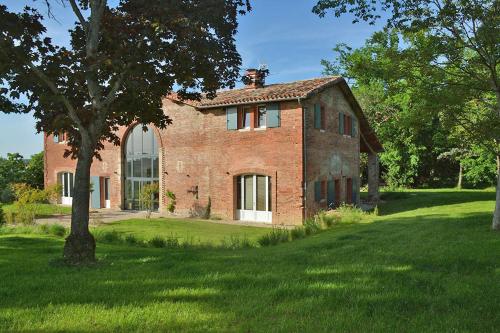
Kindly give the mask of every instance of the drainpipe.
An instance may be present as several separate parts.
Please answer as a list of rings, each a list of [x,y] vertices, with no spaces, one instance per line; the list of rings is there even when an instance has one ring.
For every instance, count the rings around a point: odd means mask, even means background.
[[[302,100],[299,96],[298,101],[299,104],[302,108],[302,150],[303,156],[302,160],[303,166],[303,220],[304,222],[306,218],[307,206],[307,196],[306,198],[307,190],[307,183],[306,179],[307,173],[307,157],[306,152],[307,154],[306,145],[306,113],[305,115],[306,110],[302,104]]]

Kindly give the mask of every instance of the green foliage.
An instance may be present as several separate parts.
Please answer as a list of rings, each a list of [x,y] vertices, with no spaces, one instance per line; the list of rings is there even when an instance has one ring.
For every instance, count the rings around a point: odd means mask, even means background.
[[[260,246],[268,246],[279,245],[277,244],[288,242],[290,238],[290,233],[287,229],[278,227],[273,227],[271,231],[267,234],[260,237],[257,241]]]
[[[133,235],[131,234],[127,234],[129,235],[126,235],[124,239],[127,244],[131,245],[135,245],[139,243],[138,239]]]
[[[43,224],[38,227],[41,232],[47,234],[59,237],[63,237],[63,236],[67,235],[67,229],[63,226],[59,224]]]
[[[172,191],[168,190],[166,191],[166,195],[169,200],[167,205],[167,209],[170,213],[174,213],[176,205],[176,197],[174,193]]]
[[[351,205],[342,204],[337,210],[337,211],[340,216],[340,222],[346,224],[352,224],[361,222],[368,215],[359,208]]]
[[[4,212],[1,206],[0,207],[0,227],[6,223],[6,219],[5,218]]]
[[[253,245],[249,239],[244,234],[242,238],[240,235],[230,235],[228,239],[224,238],[221,243],[220,247],[223,248],[230,249],[234,249],[249,248],[253,247]]]
[[[10,184],[22,181],[24,178],[24,172],[26,165],[22,155],[15,153],[13,154],[9,153],[6,158],[0,157],[0,191],[3,192]]]
[[[155,202],[157,202],[158,192],[159,194],[159,184],[157,183],[150,183],[152,184],[147,184],[143,186],[142,186],[141,190],[139,194],[139,199],[143,208],[147,209],[147,213],[146,218],[150,218],[152,210],[153,212]]]
[[[10,187],[11,184],[23,182],[33,188],[39,189],[43,189],[44,181],[44,163],[43,152],[31,156],[33,157],[27,162],[24,160],[23,156],[17,153],[13,154],[7,154],[7,158],[0,157],[0,202],[6,203],[10,203],[15,199],[11,188]]]
[[[306,237],[306,232],[304,227],[302,226],[298,226],[296,227],[290,231],[290,236],[292,240],[294,240],[301,239]]]
[[[44,189],[44,154],[45,153],[42,152],[32,155],[25,168],[23,178],[24,182],[34,188],[40,189]]]
[[[159,248],[163,248],[167,246],[167,243],[165,239],[159,236],[157,236],[153,238],[149,241],[149,243],[152,247]]]
[[[9,185],[2,189],[0,189],[0,203],[11,203],[15,200],[15,196],[11,186]]]
[[[316,216],[316,217],[311,219],[307,219],[304,223],[304,230],[306,235],[311,235],[316,233],[321,230],[321,224],[320,219]]]

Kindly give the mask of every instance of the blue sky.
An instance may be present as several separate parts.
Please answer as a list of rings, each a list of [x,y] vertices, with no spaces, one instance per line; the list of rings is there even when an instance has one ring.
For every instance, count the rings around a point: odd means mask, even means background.
[[[253,11],[240,18],[239,32],[236,37],[238,49],[243,59],[243,68],[254,67],[266,63],[271,71],[266,83],[284,82],[305,79],[321,76],[322,68],[320,64],[321,59],[332,59],[333,55],[332,48],[337,44],[342,42],[354,47],[361,46],[368,37],[382,26],[371,26],[364,23],[352,25],[352,17],[346,15],[340,18],[331,15],[322,19],[310,12],[316,0],[251,0]],[[29,115],[8,115],[0,112],[0,157],[10,152],[18,152],[27,157],[44,149],[42,134],[36,134],[34,119]],[[46,22],[49,33],[58,44],[67,44],[69,39],[67,29],[75,20],[70,9],[55,4],[53,9],[59,23],[52,20]],[[31,1],[6,0],[0,1],[13,10],[18,10]]]

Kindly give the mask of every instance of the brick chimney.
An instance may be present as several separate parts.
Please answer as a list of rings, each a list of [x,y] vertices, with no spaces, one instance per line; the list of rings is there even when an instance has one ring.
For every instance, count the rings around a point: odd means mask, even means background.
[[[265,72],[257,69],[247,69],[245,75],[245,79],[244,83],[246,88],[251,89],[261,88],[264,86],[265,82]]]

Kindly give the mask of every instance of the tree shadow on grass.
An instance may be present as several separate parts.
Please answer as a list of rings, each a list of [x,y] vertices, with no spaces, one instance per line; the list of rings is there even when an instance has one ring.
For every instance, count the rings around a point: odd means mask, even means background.
[[[48,238],[26,240],[22,237],[0,238],[0,244],[15,248],[5,263],[0,274],[0,306],[20,318],[0,315],[3,328],[12,328],[23,316],[44,318],[45,322],[55,321],[52,327],[72,331],[96,329],[100,331],[132,330],[203,331],[384,331],[446,331],[465,327],[473,331],[491,331],[500,324],[500,318],[494,316],[500,296],[500,284],[493,284],[500,259],[500,238],[487,230],[488,214],[466,214],[455,219],[440,213],[426,216],[417,221],[411,218],[396,218],[386,222],[335,228],[302,240],[274,247],[243,250],[208,250],[196,249],[174,250],[105,245],[99,246],[99,255],[106,264],[97,268],[79,269],[46,266],[54,251],[39,252],[41,248],[60,249],[61,242]],[[65,310],[70,319],[63,328],[56,322]],[[81,318],[72,314],[80,312],[82,307],[93,309]],[[54,312],[44,312],[46,307],[53,308]]]

